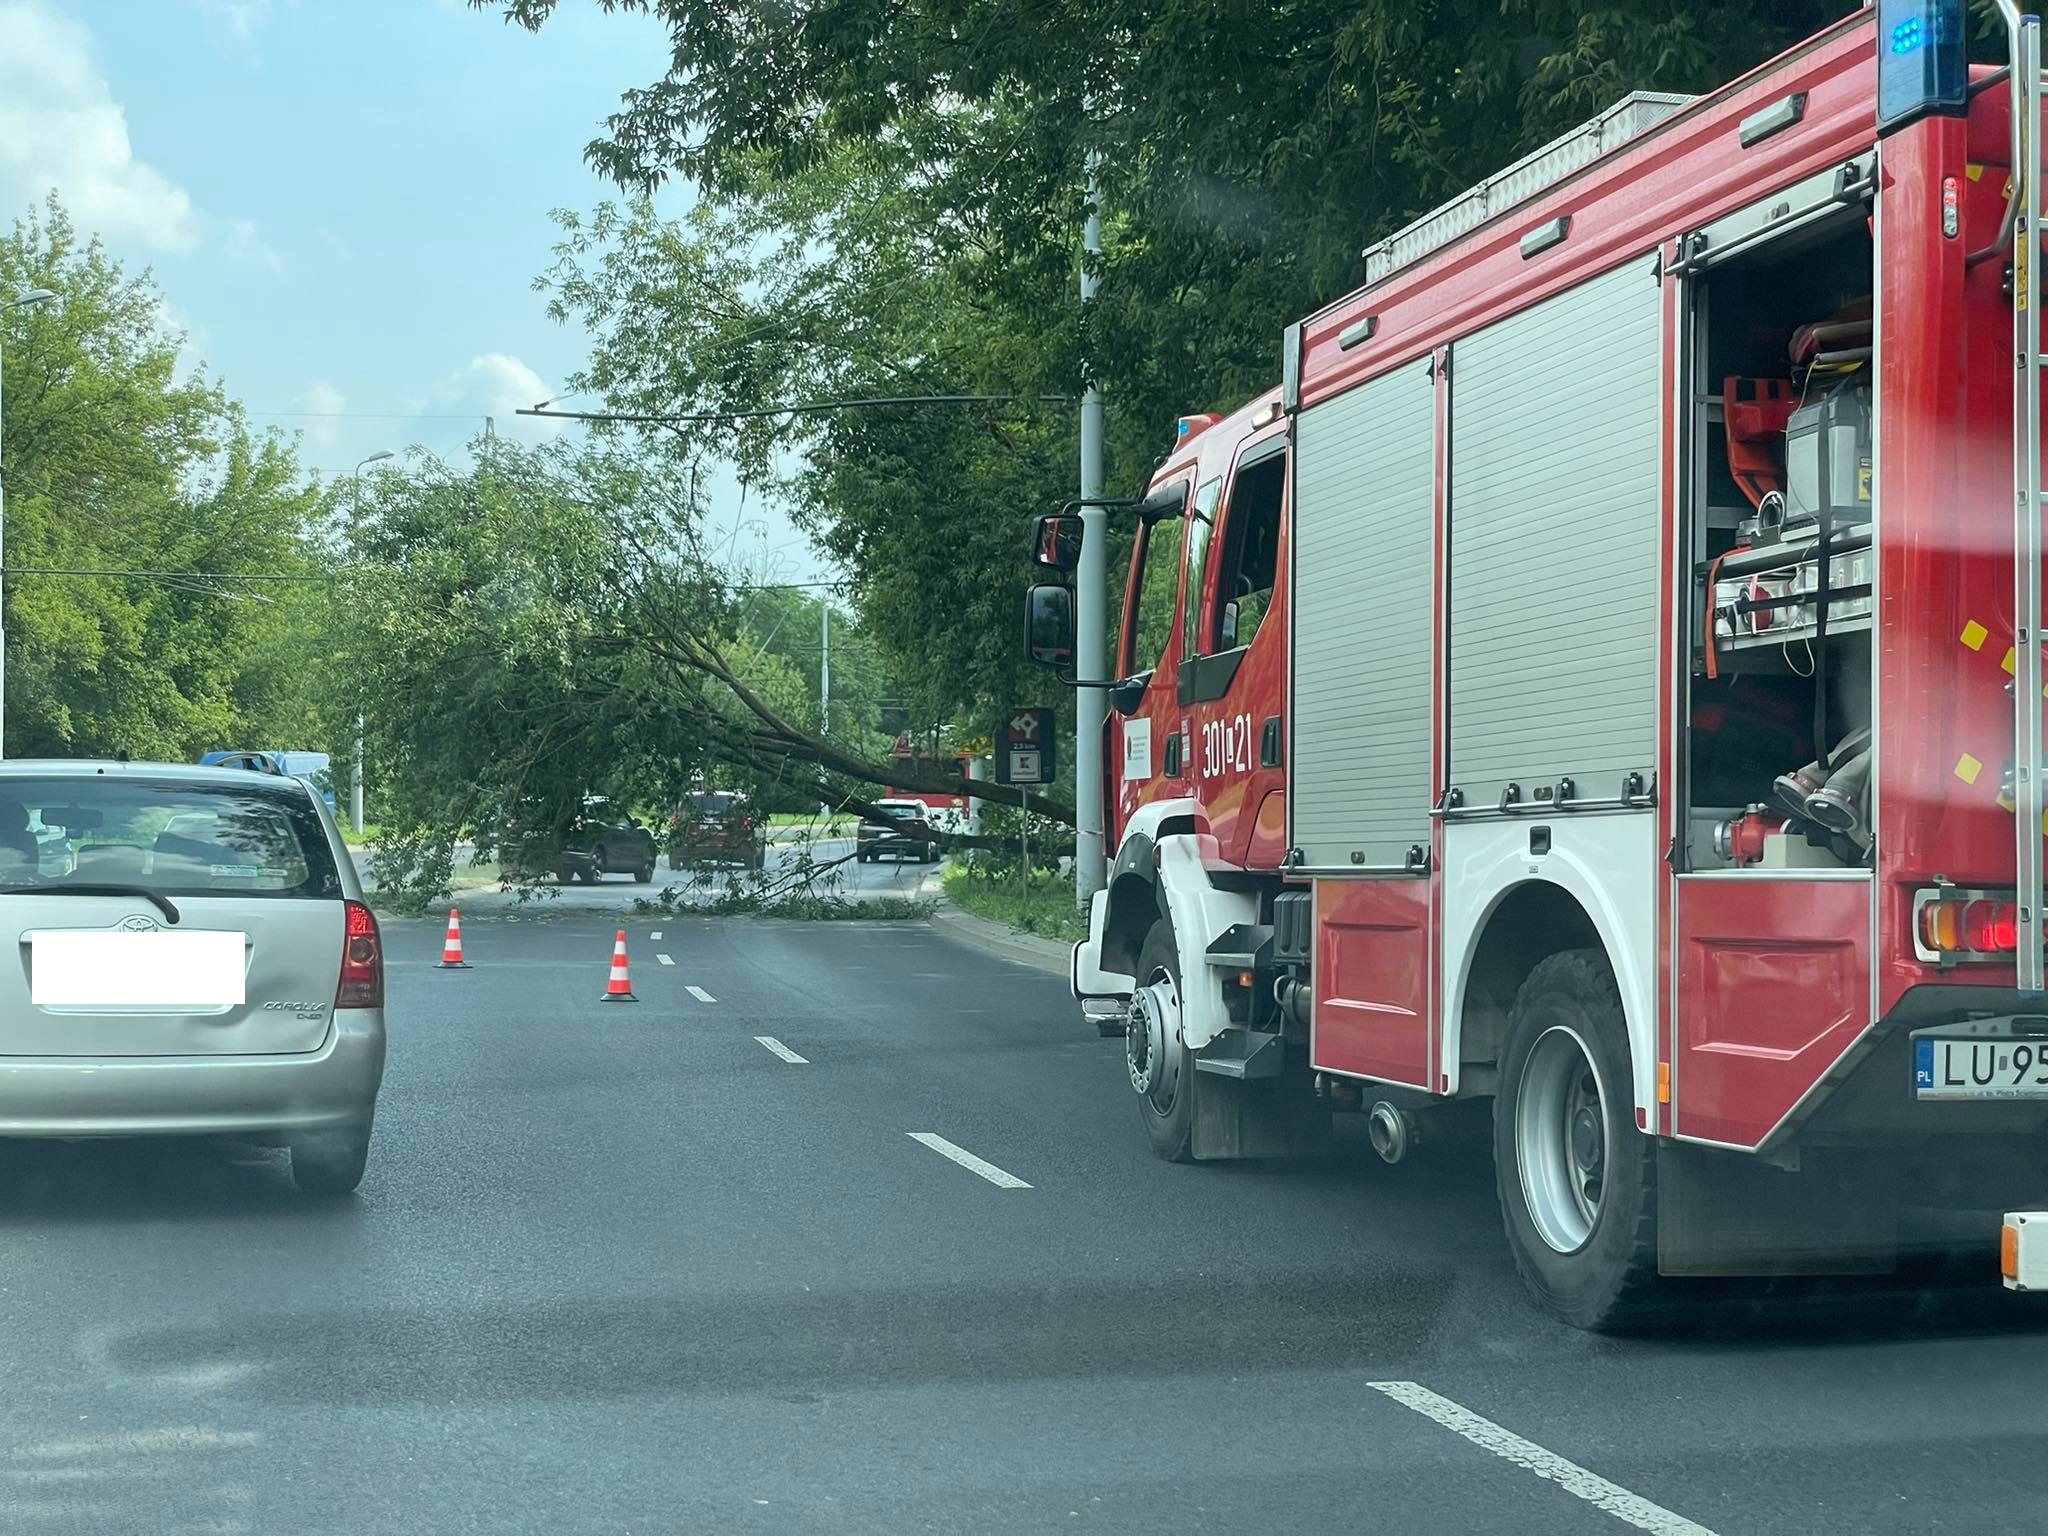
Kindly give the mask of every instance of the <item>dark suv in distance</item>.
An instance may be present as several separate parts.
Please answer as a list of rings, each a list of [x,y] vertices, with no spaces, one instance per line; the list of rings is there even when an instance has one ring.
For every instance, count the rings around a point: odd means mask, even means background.
[[[697,791],[684,796],[671,811],[668,842],[670,867],[675,870],[698,864],[725,864],[759,872],[765,858],[765,829],[753,806],[740,794],[730,791]]]
[[[886,813],[891,819],[885,823],[863,818],[857,830],[857,861],[874,863],[885,853],[899,857],[914,857],[921,863],[935,862],[939,856],[939,846],[907,829],[903,824],[923,821],[931,814],[930,807],[921,801],[906,799],[885,799],[874,802],[876,808]]]
[[[637,818],[620,812],[602,796],[585,796],[580,813],[571,818],[566,828],[558,833],[539,823],[515,824],[508,831],[504,870],[515,877],[535,878],[551,872],[560,883],[575,881],[594,883],[607,873],[630,873],[637,883],[650,883],[657,867],[657,852],[653,835]]]
[[[602,796],[586,796],[581,814],[572,822],[560,856],[577,878],[593,883],[607,873],[630,873],[637,883],[650,883],[656,870],[657,851],[654,836],[638,818],[623,813]]]

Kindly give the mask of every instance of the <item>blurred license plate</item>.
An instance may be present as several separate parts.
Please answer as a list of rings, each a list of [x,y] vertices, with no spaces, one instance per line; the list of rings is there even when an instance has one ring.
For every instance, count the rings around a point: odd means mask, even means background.
[[[1914,1084],[1916,1096],[1923,1099],[2014,1098],[2048,1098],[2048,1042],[2005,1038],[1934,1038],[1914,1039]]]
[[[31,1001],[38,1007],[175,1009],[229,1007],[245,1002],[245,934],[221,931],[151,932],[55,930],[31,934]]]

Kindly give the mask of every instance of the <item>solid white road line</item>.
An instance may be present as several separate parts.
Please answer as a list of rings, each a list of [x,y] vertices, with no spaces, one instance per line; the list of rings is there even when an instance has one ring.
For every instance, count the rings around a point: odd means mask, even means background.
[[[808,1064],[807,1059],[791,1050],[774,1037],[764,1036],[756,1036],[756,1041],[773,1054],[790,1064]]]
[[[1007,1189],[1028,1189],[1032,1186],[942,1137],[931,1132],[909,1132],[910,1137],[999,1187]]]
[[[663,937],[663,930],[652,930],[649,936],[652,941],[660,941]]]
[[[1625,1522],[1655,1536],[1715,1536],[1706,1528],[1639,1496],[1515,1434],[1501,1426],[1412,1381],[1369,1382],[1368,1386],[1433,1420],[1493,1454],[1560,1485],[1563,1489]]]
[[[685,989],[698,1001],[706,1003],[713,1003],[717,1000],[702,988],[695,985],[686,985]]]
[[[666,953],[657,953],[656,958],[659,963],[664,966],[674,966],[674,962],[671,956]]]

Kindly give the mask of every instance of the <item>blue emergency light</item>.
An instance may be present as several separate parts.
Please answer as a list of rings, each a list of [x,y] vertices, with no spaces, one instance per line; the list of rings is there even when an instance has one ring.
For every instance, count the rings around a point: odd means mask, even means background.
[[[1878,0],[1878,61],[1877,128],[1883,134],[1929,114],[1959,115],[1967,109],[1968,76],[1966,0]]]

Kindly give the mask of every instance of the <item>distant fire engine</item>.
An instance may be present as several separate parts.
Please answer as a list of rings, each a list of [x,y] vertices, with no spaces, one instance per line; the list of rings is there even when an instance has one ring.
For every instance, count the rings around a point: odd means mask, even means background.
[[[1076,953],[1073,990],[1104,1029],[1126,1038],[1125,1064],[1155,1150],[1171,1159],[1261,1156],[1315,1147],[1335,1110],[1369,1114],[1372,1144],[1391,1163],[1449,1098],[1492,1098],[1501,1205],[1515,1262],[1554,1313],[1583,1327],[1621,1322],[1654,1295],[1657,1276],[1886,1269],[1963,1217],[1988,1239],[2002,1211],[2048,1198],[2048,1002],[2042,998],[2043,662],[2038,208],[2042,92],[2037,24],[2006,7],[2015,68],[1973,72],[1961,0],[1865,9],[1723,89],[1696,99],[1633,95],[1366,252],[1366,287],[1287,329],[1280,389],[1227,417],[1193,417],[1133,512],[1139,531],[1126,585],[1105,755],[1115,856]],[[1034,658],[1071,658],[1071,592],[1034,587],[1027,627]],[[2004,1222],[2009,1284],[2048,1276],[2048,1216],[2016,1212]],[[1032,545],[1039,564],[1070,569],[1073,518],[1043,520]]]

